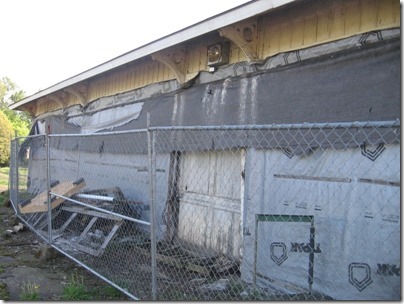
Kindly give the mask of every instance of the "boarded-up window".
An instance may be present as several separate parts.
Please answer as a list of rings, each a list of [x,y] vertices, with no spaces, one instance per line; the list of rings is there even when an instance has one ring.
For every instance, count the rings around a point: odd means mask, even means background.
[[[239,257],[239,250],[241,237],[240,228],[241,192],[242,154],[240,150],[191,153],[184,153],[180,162],[180,181],[179,186],[181,195],[180,204],[179,227],[179,238],[189,244],[211,249],[216,252],[226,254],[230,256]]]

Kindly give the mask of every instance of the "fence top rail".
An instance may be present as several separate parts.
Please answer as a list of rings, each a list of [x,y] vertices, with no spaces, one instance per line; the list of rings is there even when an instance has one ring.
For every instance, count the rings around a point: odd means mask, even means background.
[[[328,129],[351,128],[383,128],[400,127],[400,121],[398,118],[397,120],[387,121],[379,121],[357,122],[350,122],[328,123],[313,123],[291,124],[281,124],[259,125],[232,125],[210,126],[179,126],[157,127],[151,127],[147,130],[152,131],[179,131],[196,130],[194,131],[203,130],[279,130],[302,129]]]
[[[29,139],[41,137],[45,137],[45,134],[35,134],[37,135],[33,135],[23,136],[15,137],[11,140],[13,141],[16,140],[20,140],[20,139],[24,140]]]
[[[330,129],[353,128],[397,128],[401,126],[401,122],[398,118],[397,120],[383,121],[352,122],[326,123],[313,123],[291,124],[281,124],[259,125],[227,125],[205,126],[159,126],[140,129],[105,132],[93,133],[58,134],[49,134],[49,137],[87,137],[125,134],[146,133],[149,131],[194,131],[209,130],[213,131],[228,130],[280,130],[303,129]],[[47,134],[39,134],[37,135],[31,135],[24,137],[16,137],[12,140],[27,139],[45,136]]]
[[[66,134],[49,134],[49,137],[83,137],[100,136],[109,135],[128,134],[141,133],[145,133],[149,130],[145,129],[137,129],[133,130],[113,131],[109,132],[91,133],[86,133]]]

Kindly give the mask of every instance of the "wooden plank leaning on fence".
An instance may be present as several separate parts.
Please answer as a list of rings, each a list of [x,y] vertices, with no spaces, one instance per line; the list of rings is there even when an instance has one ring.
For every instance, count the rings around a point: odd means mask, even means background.
[[[48,211],[47,195],[47,191],[43,191],[32,199],[22,202],[19,207],[21,213],[31,213],[44,212]],[[86,186],[84,179],[80,179],[74,182],[68,181],[62,183],[56,182],[51,185],[51,192],[53,192],[66,197],[70,197],[78,192]],[[66,200],[62,198],[54,196],[51,201],[51,208],[53,209],[58,206]]]

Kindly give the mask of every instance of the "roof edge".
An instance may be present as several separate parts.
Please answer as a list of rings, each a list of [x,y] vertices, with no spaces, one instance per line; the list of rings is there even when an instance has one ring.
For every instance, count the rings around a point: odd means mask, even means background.
[[[253,0],[251,1],[214,16],[158,39],[128,52],[87,70],[60,82],[25,98],[9,106],[12,111],[23,105],[62,89],[98,75],[121,66],[156,52],[216,30],[229,25],[271,10],[292,2],[297,0]]]

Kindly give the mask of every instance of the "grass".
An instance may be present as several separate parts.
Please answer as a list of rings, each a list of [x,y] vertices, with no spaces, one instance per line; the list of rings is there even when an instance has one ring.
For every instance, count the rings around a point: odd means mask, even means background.
[[[74,272],[69,279],[64,288],[63,293],[60,297],[60,300],[65,301],[87,301],[92,300],[113,301],[117,301],[128,300],[127,296],[113,286],[104,284],[95,286],[91,285],[85,285],[84,280],[84,276],[80,275]]]
[[[9,197],[8,186],[9,188],[9,174],[10,168],[8,167],[0,167],[0,206],[3,206],[6,201],[8,201]],[[28,169],[24,167],[20,167],[18,171],[19,171],[19,199],[22,201],[26,199],[27,198],[31,198],[32,194],[25,190],[24,189],[24,185],[26,185],[27,181]]]
[[[6,283],[2,282],[0,282],[0,299],[4,301],[8,301],[10,298],[9,292],[8,292]]]
[[[0,167],[0,189],[4,188],[3,189],[3,190],[8,188],[9,178],[10,167]],[[28,169],[29,168],[20,166],[18,170],[19,178],[19,183],[22,184],[26,183],[28,173]]]
[[[0,170],[0,188],[8,189],[9,175],[9,167],[1,167]]]
[[[114,287],[110,285],[104,284],[96,286],[91,286],[89,289],[89,293],[93,296],[93,300],[112,301],[119,301],[128,300],[128,297],[120,291]]]
[[[39,290],[40,286],[34,283],[30,282],[25,282],[21,287],[21,289],[20,300],[25,301],[31,301],[40,300]]]
[[[73,274],[71,278],[64,288],[64,290],[62,296],[62,300],[69,301],[79,301],[92,300],[93,297],[91,295],[84,284],[84,280],[83,277],[76,274]]]

